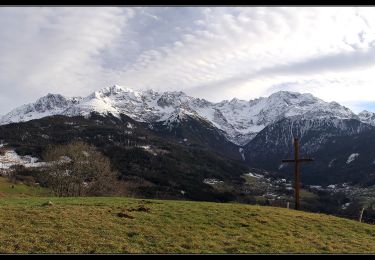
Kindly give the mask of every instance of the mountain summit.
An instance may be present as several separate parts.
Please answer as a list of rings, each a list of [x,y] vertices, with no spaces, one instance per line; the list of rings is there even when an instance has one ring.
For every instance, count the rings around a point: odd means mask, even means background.
[[[225,100],[218,103],[213,103],[203,99],[191,97],[182,92],[164,92],[160,93],[152,90],[140,91],[125,87],[114,85],[94,92],[84,98],[78,97],[71,98],[56,94],[50,94],[37,100],[36,102],[19,107],[0,118],[1,125],[32,120],[54,115],[76,116],[80,115],[88,117],[93,111],[103,115],[110,114],[117,116],[124,114],[137,121],[150,123],[167,121],[182,113],[192,114],[205,120],[224,132],[228,140],[240,145],[244,145],[254,138],[256,134],[270,124],[285,118],[301,115],[307,118],[320,118],[356,119],[367,121],[371,118],[368,113],[363,113],[358,116],[349,109],[335,102],[326,102],[311,95],[285,91],[281,91],[274,93],[268,97],[263,97],[249,101],[241,100],[235,98],[230,101]]]

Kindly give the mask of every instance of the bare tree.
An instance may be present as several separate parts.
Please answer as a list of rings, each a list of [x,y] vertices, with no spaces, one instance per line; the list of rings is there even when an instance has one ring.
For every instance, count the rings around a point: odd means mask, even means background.
[[[44,155],[44,159],[47,163],[48,183],[54,193],[58,196],[81,196],[90,195],[96,196],[109,195],[114,193],[115,184],[117,180],[117,173],[111,170],[110,162],[108,158],[103,155],[92,146],[80,141],[76,141],[66,145],[60,145],[48,147]]]

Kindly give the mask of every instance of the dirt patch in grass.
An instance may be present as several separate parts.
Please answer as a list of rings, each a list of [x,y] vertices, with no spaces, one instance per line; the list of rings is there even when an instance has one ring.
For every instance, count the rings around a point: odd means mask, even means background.
[[[134,219],[134,217],[130,215],[126,212],[121,212],[117,214],[118,217],[123,218]]]
[[[133,212],[131,211],[144,212],[150,212],[150,208],[143,205],[141,205],[135,208],[131,208],[127,210],[131,212]]]

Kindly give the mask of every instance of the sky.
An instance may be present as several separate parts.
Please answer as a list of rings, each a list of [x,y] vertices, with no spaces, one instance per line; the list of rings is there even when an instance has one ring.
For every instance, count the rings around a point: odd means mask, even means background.
[[[117,84],[138,90],[152,89],[158,91],[182,91],[189,95],[215,102],[235,98],[247,100],[269,95],[280,90],[310,93],[326,101],[336,101],[358,113],[364,109],[375,111],[375,7],[370,7],[0,7],[0,114],[5,114],[15,107],[31,102],[49,93],[57,93],[69,96],[86,96],[96,90]]]

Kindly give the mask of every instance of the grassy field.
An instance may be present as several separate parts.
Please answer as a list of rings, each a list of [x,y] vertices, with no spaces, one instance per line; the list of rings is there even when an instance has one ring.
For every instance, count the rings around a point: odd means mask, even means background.
[[[14,184],[9,182],[6,178],[2,177],[0,177],[0,199],[5,198],[12,198],[29,197],[48,196],[50,192],[46,189],[41,187],[35,186],[36,187],[29,186],[22,184]]]
[[[330,216],[295,211],[286,209],[238,204],[179,201],[146,200],[125,198],[55,198],[24,196],[25,197],[8,196],[0,198],[0,253],[367,253],[375,253],[375,226]],[[52,205],[48,205],[48,201],[52,201]]]

